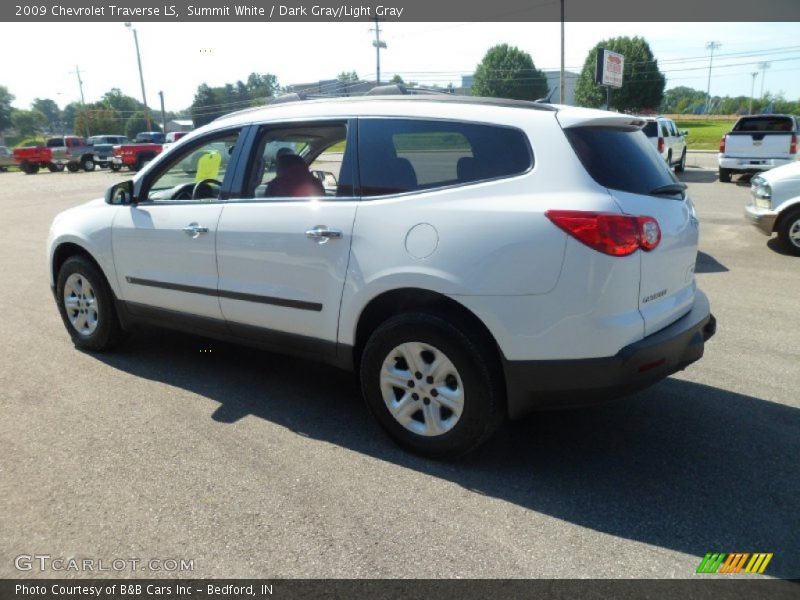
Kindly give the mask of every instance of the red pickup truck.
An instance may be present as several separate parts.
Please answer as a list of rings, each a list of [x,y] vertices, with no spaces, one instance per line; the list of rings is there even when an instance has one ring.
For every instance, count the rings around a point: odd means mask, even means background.
[[[13,150],[14,159],[20,169],[27,174],[36,174],[40,168],[47,168],[52,172],[63,171],[65,167],[71,172],[76,172],[82,168],[86,171],[93,171],[95,167],[93,148],[87,144],[83,138],[75,136],[66,136],[47,139],[44,146],[33,146],[17,148]]]
[[[110,166],[112,170],[118,170],[123,166],[127,166],[130,171],[137,171],[144,167],[146,164],[162,151],[163,145],[159,143],[132,143],[113,147],[113,153],[114,157]]]

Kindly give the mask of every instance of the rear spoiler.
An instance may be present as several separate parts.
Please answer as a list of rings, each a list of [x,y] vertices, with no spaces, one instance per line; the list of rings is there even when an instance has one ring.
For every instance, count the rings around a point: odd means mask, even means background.
[[[596,110],[583,110],[578,109],[572,110],[561,111],[557,114],[557,118],[563,129],[578,127],[606,127],[630,131],[635,131],[641,129],[646,123],[646,119],[636,116],[619,114]]]

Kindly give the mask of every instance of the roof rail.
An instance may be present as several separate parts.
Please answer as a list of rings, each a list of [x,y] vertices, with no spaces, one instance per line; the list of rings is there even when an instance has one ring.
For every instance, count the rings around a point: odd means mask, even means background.
[[[387,95],[423,95],[446,94],[451,94],[446,90],[432,88],[408,87],[402,84],[397,83],[391,84],[379,86],[373,88],[365,94],[366,96]]]
[[[270,105],[283,103],[290,102],[302,101],[307,99],[306,94],[294,92],[281,95],[270,99],[266,104]]]

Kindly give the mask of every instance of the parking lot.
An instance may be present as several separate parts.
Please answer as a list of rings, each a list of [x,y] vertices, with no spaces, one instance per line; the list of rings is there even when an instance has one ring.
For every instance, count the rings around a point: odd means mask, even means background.
[[[119,576],[266,577],[568,578],[691,577],[706,552],[774,552],[766,575],[800,578],[800,344],[800,263],[742,220],[748,184],[716,182],[715,154],[692,154],[682,179],[687,181],[701,221],[701,240],[696,272],[719,323],[717,335],[707,344],[705,358],[682,373],[630,398],[590,409],[545,413],[506,426],[495,440],[460,462],[448,463],[419,459],[395,448],[369,418],[353,376],[333,368],[181,334],[152,331],[135,335],[115,354],[92,355],[74,349],[58,315],[48,284],[44,244],[53,215],[96,196],[127,173],[0,173],[0,337],[3,342],[0,377],[3,417],[0,421],[0,490],[5,506],[0,515],[0,577],[56,576],[60,573],[16,570],[13,557],[23,554],[74,557],[194,560],[193,572],[113,572]]]

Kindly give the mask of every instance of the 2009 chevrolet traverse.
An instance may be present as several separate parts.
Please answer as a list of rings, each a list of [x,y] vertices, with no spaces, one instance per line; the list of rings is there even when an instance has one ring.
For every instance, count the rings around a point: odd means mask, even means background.
[[[110,350],[137,323],[156,324],[329,362],[359,372],[366,404],[389,435],[405,448],[434,457],[467,453],[489,437],[506,416],[517,417],[537,408],[579,405],[644,387],[698,360],[716,325],[706,297],[694,284],[699,227],[690,198],[642,132],[642,118],[600,111],[520,101],[439,96],[389,96],[290,102],[230,114],[186,136],[129,181],[114,185],[102,199],[65,211],[54,220],[48,242],[49,270],[58,308],[76,346],[91,350]]]

